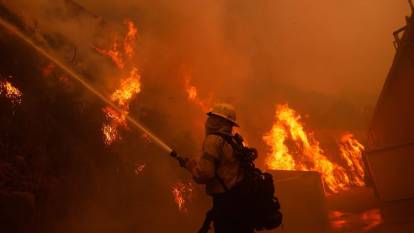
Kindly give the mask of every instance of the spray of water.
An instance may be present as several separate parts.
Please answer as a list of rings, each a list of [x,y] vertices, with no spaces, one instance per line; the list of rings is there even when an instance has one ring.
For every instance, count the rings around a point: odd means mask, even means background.
[[[96,89],[88,83],[85,79],[54,56],[53,55],[37,45],[28,37],[22,32],[17,28],[8,22],[0,18],[0,25],[15,35],[40,54],[55,64],[68,74],[72,78],[78,82],[89,91],[95,95],[106,104],[107,104],[117,111],[122,113],[122,110],[115,104],[102,94]],[[159,138],[146,128],[140,123],[133,118],[127,114],[126,118],[130,123],[146,134],[159,146],[164,150],[169,153],[173,151],[170,147]]]

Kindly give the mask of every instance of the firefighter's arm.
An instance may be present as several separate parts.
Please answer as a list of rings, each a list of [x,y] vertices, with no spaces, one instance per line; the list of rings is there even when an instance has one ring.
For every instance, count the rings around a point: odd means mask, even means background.
[[[196,159],[189,160],[187,164],[186,163],[186,168],[192,173],[194,180],[198,183],[203,184],[215,178],[216,169],[216,165],[219,161],[222,142],[222,138],[218,136],[214,135],[210,135],[206,137],[203,146],[203,150],[202,154],[200,158]]]

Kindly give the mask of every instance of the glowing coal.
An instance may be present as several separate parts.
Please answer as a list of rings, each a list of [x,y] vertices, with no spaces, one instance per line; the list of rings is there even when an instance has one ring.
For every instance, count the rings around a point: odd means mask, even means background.
[[[10,82],[6,80],[0,80],[0,95],[2,95],[6,97],[12,104],[20,104],[22,101],[22,92]]]
[[[179,210],[180,211],[185,213],[188,211],[187,206],[188,201],[190,200],[192,195],[193,189],[193,184],[190,182],[186,183],[180,182],[175,183],[172,188],[172,192],[174,199],[175,203],[176,203]]]

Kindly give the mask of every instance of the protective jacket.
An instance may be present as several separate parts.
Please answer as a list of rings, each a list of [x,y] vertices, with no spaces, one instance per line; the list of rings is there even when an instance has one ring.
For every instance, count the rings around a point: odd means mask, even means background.
[[[206,121],[206,136],[203,143],[202,152],[200,157],[192,160],[187,164],[187,168],[192,174],[195,181],[200,184],[205,184],[207,194],[212,195],[225,192],[222,182],[229,190],[244,178],[240,166],[240,162],[235,158],[232,146],[224,140],[222,136],[223,134],[230,135],[232,134],[232,126],[224,123],[220,118],[210,118]]]

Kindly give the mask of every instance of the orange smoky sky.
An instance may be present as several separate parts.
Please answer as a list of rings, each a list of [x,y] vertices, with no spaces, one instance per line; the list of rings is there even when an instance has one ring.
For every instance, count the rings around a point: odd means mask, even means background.
[[[263,136],[272,129],[275,119],[275,105],[286,104],[301,116],[301,123],[306,132],[317,138],[326,155],[340,155],[337,145],[341,133],[350,132],[364,145],[363,136],[371,118],[376,101],[391,65],[395,52],[392,33],[405,25],[405,17],[411,14],[408,0],[165,0],[0,0],[0,12],[6,6],[13,12],[22,30],[39,45],[52,52],[82,76],[98,90],[108,96],[122,85],[122,80],[134,66],[140,78],[139,92],[128,105],[129,115],[139,121],[181,154],[191,157],[199,155],[204,132],[203,127],[206,106],[219,101],[232,103],[236,107],[240,130],[250,146],[259,150],[259,166],[263,164],[265,156],[272,149],[263,140]],[[76,226],[84,232],[119,232],[119,226],[135,227],[143,232],[167,232],[169,227],[176,227],[178,217],[170,187],[178,181],[187,182],[189,175],[185,173],[150,141],[146,135],[132,127],[127,127],[120,132],[124,139],[105,149],[111,155],[120,155],[116,157],[98,155],[97,164],[104,164],[111,168],[104,172],[97,166],[89,172],[97,178],[95,186],[91,186],[80,171],[78,180],[89,189],[74,188],[72,191],[85,201],[72,206],[74,219],[67,220],[58,230],[76,232]],[[112,49],[117,34],[120,39],[127,31],[129,19],[138,29],[134,56],[128,59],[124,69],[118,69],[109,58],[97,52],[95,48]],[[92,95],[68,95],[68,98],[79,101],[81,111],[64,113],[93,129],[102,125],[104,118],[101,103]],[[75,146],[72,153],[80,158],[95,158],[96,145],[87,143],[89,139],[102,138],[101,131],[94,135],[88,127],[78,141],[71,133],[63,139],[70,139],[63,149]],[[133,163],[133,180],[127,186],[116,177],[123,176],[118,167]],[[144,173],[137,176],[136,164],[146,164]],[[187,221],[196,229],[198,222],[191,214]],[[39,72],[51,62],[39,59]],[[0,33],[0,40],[10,42],[10,34]],[[56,101],[60,106],[56,111],[66,111],[65,102]],[[24,96],[30,101],[29,92],[22,88]],[[192,89],[192,98],[197,101],[189,99],[188,88]],[[156,192],[141,192],[152,187]],[[60,139],[60,134],[46,137]],[[169,220],[159,225],[159,218]],[[144,224],[135,224],[141,217]],[[107,188],[106,195],[102,195],[101,190]],[[135,190],[136,196],[130,194],[131,189]],[[121,190],[113,189],[108,182]],[[66,126],[64,122],[54,127]],[[194,188],[194,198],[198,191]]]
[[[410,14],[407,0],[361,0],[337,1],[321,0],[317,1],[303,0],[252,1],[242,0],[212,1],[168,0],[146,1],[116,1],[108,0],[100,1],[86,0],[81,3],[88,9],[107,18],[121,19],[127,17],[136,19],[142,26],[142,30],[158,34],[159,40],[176,38],[166,42],[171,49],[176,48],[178,53],[190,53],[199,59],[211,56],[226,57],[225,53],[237,53],[235,55],[246,56],[250,66],[257,61],[259,67],[246,67],[247,72],[252,72],[256,75],[249,74],[249,79],[259,79],[265,76],[299,88],[335,95],[349,94],[355,92],[377,95],[380,90],[391,63],[394,52],[392,32],[405,24],[404,17]],[[236,70],[226,72],[226,78],[218,74],[210,78],[218,77],[231,79],[238,75]],[[244,62],[233,60],[226,69],[238,69]],[[205,60],[206,66],[212,65],[213,61]]]
[[[164,66],[177,66],[182,63],[191,68],[194,84],[198,89],[201,96],[207,96],[211,91],[218,99],[233,102],[241,109],[242,125],[263,131],[255,119],[265,119],[270,123],[274,104],[282,102],[290,102],[302,112],[314,117],[326,114],[334,104],[349,105],[357,111],[369,111],[362,117],[366,126],[395,54],[392,32],[405,25],[405,16],[411,14],[407,0],[352,0],[348,1],[272,0],[255,1],[241,0],[213,1],[168,0],[146,1],[97,1],[87,0],[81,3],[88,9],[110,20],[121,20],[126,17],[135,19],[141,31],[142,55],[147,64],[155,62]],[[344,125],[352,128],[352,119],[338,119],[342,116],[326,116],[341,121],[347,121]],[[314,118],[318,126],[323,127],[324,118]],[[159,79],[172,80],[168,75],[160,74]]]

